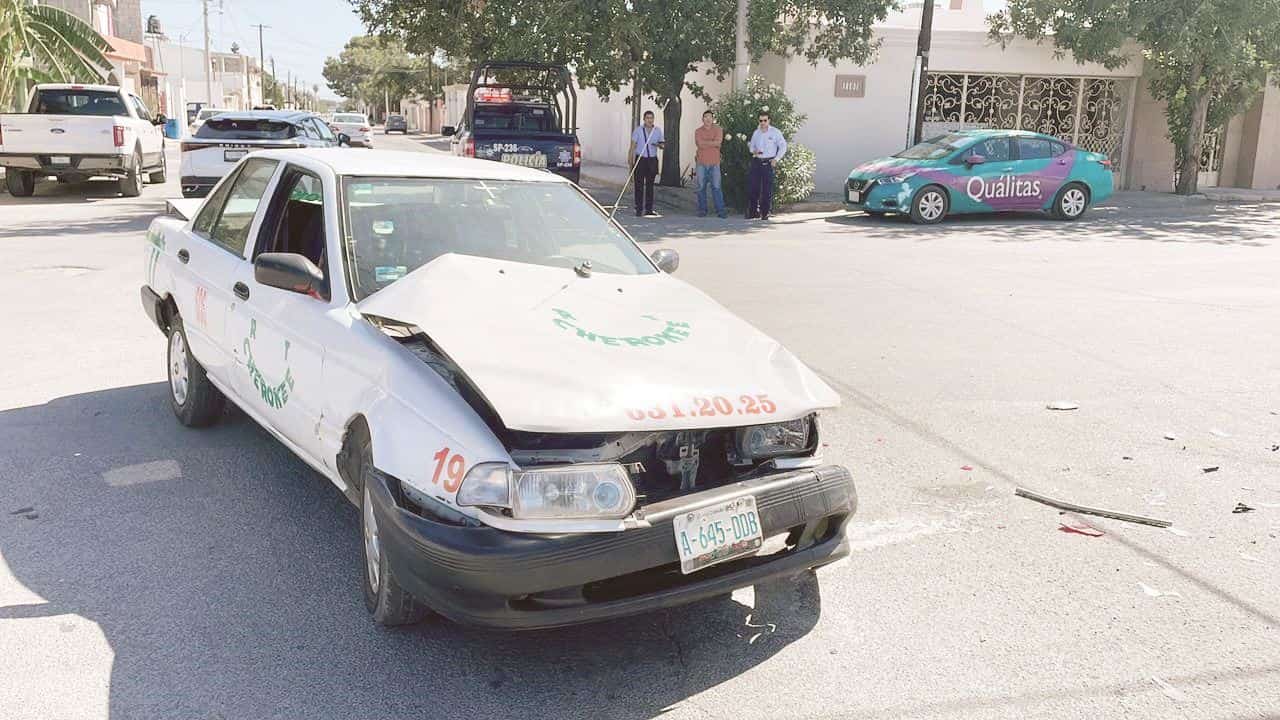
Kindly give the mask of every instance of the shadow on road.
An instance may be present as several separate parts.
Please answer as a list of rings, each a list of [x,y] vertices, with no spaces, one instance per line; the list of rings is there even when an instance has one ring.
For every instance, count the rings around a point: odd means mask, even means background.
[[[389,630],[374,625],[362,604],[357,513],[334,488],[238,411],[206,431],[181,428],[171,416],[163,383],[76,394],[41,405],[0,412],[0,547],[6,564],[22,584],[48,602],[0,607],[0,619],[17,620],[74,613],[98,624],[114,654],[109,688],[111,717],[421,717],[650,718],[761,663],[813,629],[822,610],[815,576],[755,588],[755,609],[725,597],[684,608],[583,627],[515,634],[479,631],[436,620],[409,629]]]

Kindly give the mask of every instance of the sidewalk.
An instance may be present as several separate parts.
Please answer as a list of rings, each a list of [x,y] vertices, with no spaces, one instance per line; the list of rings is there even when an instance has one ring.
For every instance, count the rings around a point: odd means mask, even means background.
[[[1223,202],[1244,202],[1249,203],[1272,202],[1280,202],[1280,189],[1272,190],[1262,190],[1225,187],[1221,188],[1206,188],[1200,192],[1206,199]]]
[[[612,189],[614,196],[607,201],[611,205],[627,180],[629,168],[613,165],[591,163],[584,160],[581,170],[582,184],[592,186],[598,189]],[[666,209],[692,213],[696,212],[697,204],[694,188],[692,184],[682,188],[655,186],[655,205]],[[843,203],[839,193],[815,193],[808,200],[776,208],[776,212],[835,212],[843,209]],[[634,188],[629,186],[622,200],[622,208],[633,208]],[[730,208],[730,214],[737,212]]]

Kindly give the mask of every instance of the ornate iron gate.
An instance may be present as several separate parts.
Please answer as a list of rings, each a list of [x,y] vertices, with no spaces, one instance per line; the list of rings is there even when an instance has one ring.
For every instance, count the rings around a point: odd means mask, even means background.
[[[931,72],[927,75],[924,108],[926,135],[959,129],[978,128],[1026,129],[1059,137],[1087,150],[1108,154],[1118,167],[1124,138],[1127,104],[1132,80],[1120,78],[1103,78]]]

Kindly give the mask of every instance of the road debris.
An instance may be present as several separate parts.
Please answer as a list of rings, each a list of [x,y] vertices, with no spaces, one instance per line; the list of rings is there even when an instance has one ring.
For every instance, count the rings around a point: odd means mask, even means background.
[[[1251,512],[1256,509],[1243,503],[1238,502],[1235,507],[1232,511],[1233,514],[1241,514]]]
[[[1110,510],[1079,505],[1059,500],[1019,487],[1015,489],[1015,496],[1021,497],[1063,510],[1141,524],[1150,525],[1155,527],[1166,528],[1172,525],[1171,521],[1124,513]]]
[[[1056,401],[1049,403],[1046,407],[1047,409],[1057,411],[1069,411],[1076,410],[1080,407],[1078,404],[1066,401]]]
[[[1146,584],[1141,582],[1138,583],[1145,594],[1151,597],[1172,597],[1181,598],[1182,596],[1176,591],[1162,591]]]
[[[1186,702],[1189,698],[1185,693],[1164,680],[1156,676],[1152,676],[1152,679],[1165,695],[1175,702]]]
[[[1122,460],[1131,461],[1133,460],[1133,457],[1129,456],[1122,456]]]
[[[1219,429],[1212,429],[1208,432],[1213,435],[1222,438],[1229,438],[1233,436],[1231,434]]]
[[[1272,452],[1280,451],[1280,444],[1272,444],[1270,448]]]
[[[1172,441],[1176,441],[1177,437],[1174,433],[1170,432],[1166,432],[1163,437],[1167,440]]]
[[[19,515],[29,513],[34,511],[34,507],[25,507],[15,510],[10,513],[12,515]]]
[[[1148,505],[1155,506],[1162,506],[1166,505],[1167,495],[1165,492],[1153,492],[1144,497],[1144,499]]]
[[[1058,531],[1069,534],[1077,534],[1092,537],[1100,537],[1105,535],[1104,531],[1084,523],[1080,523],[1069,525],[1061,523]]]
[[[1220,466],[1207,466],[1202,468],[1202,473],[1210,473],[1217,472],[1220,468]]]
[[[973,467],[969,465],[964,465],[959,469],[966,471],[972,471]]]
[[[1182,537],[1190,537],[1191,533],[1190,532],[1171,526],[1165,529],[1169,532],[1177,536]]]

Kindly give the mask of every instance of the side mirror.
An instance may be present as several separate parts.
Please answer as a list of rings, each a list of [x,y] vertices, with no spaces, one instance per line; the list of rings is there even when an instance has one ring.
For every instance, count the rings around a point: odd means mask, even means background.
[[[312,262],[302,255],[294,253],[260,253],[254,261],[254,278],[259,284],[304,294],[322,295],[324,291],[324,279],[322,271]]]
[[[350,136],[345,133],[338,133],[338,142],[339,146],[349,146],[351,140]]]
[[[456,132],[456,128],[453,126],[443,126],[441,129],[441,134],[446,137],[453,136]]]
[[[162,114],[156,114],[152,119],[152,124],[156,126],[163,126],[167,122],[167,118]]]
[[[668,248],[661,248],[654,251],[651,255],[651,259],[659,269],[668,274],[674,273],[679,268],[679,255],[676,250]]]
[[[971,166],[986,163],[986,157],[980,154],[974,153],[969,155],[965,159],[965,163]]]

